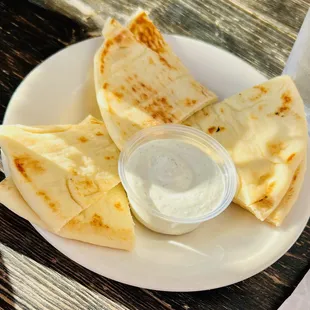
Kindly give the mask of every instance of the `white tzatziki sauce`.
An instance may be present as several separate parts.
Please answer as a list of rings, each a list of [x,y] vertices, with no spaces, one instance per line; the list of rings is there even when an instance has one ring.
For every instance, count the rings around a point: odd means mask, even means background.
[[[153,227],[152,223],[152,217],[146,214],[144,209],[152,209],[165,216],[188,220],[204,216],[213,211],[223,199],[224,189],[224,177],[217,163],[208,155],[196,146],[178,139],[159,139],[147,142],[140,146],[132,152],[126,164],[125,170],[127,181],[136,197],[139,197],[139,201],[143,201],[143,206],[139,206],[131,201],[134,213],[145,225],[154,230],[162,232],[161,227]],[[182,229],[176,232],[168,230],[168,233],[177,234],[185,232]],[[168,229],[164,229],[166,234]],[[154,224],[157,221],[153,219]]]

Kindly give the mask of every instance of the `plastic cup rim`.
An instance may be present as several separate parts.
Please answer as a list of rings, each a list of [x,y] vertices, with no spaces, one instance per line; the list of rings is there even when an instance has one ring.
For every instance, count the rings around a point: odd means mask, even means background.
[[[127,141],[124,146],[122,151],[121,151],[118,163],[118,170],[121,181],[127,193],[129,200],[130,201],[145,208],[152,215],[164,220],[175,223],[181,223],[188,224],[201,223],[215,217],[224,211],[231,203],[236,192],[238,184],[237,174],[235,166],[230,156],[224,147],[219,142],[209,135],[205,134],[203,131],[183,125],[171,124],[166,124],[164,125],[159,125],[140,130]],[[188,134],[197,142],[202,142],[205,146],[210,147],[223,159],[224,165],[226,168],[227,176],[224,180],[226,190],[221,201],[215,209],[208,213],[202,216],[189,218],[169,216],[161,213],[155,209],[144,205],[142,201],[136,194],[127,181],[125,169],[125,164],[128,157],[128,152],[133,152],[138,147],[149,141],[159,139],[155,135],[153,139],[148,139],[146,138],[160,132],[179,134]]]

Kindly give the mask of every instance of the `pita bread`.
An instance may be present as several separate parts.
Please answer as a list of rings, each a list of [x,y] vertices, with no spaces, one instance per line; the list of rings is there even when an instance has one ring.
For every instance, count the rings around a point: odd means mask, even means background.
[[[104,195],[93,205],[76,216],[67,223],[57,234],[63,237],[77,240],[98,245],[127,250],[131,250],[134,245],[134,226],[125,192],[121,185],[119,184]],[[0,183],[0,202],[12,211],[30,222],[44,229],[49,230],[49,228],[38,216],[26,202],[20,194],[11,178],[9,177]]]
[[[307,163],[305,158],[298,167],[294,174],[291,184],[287,192],[278,206],[267,218],[266,220],[276,226],[280,226],[285,218],[289,213],[296,201],[299,195],[304,178],[306,170]]]
[[[13,181],[11,177],[7,177],[7,178],[0,182],[0,203],[4,205],[13,212],[19,216],[38,226],[47,230],[49,229],[48,227],[39,217],[29,206],[25,201],[20,194]]]
[[[227,99],[220,103],[209,106],[198,112],[185,122],[185,124],[199,128],[219,141],[229,152],[236,166],[239,177],[240,187],[233,201],[251,212],[260,220],[265,220],[278,206],[290,187],[294,174],[304,157],[307,144],[307,125],[305,117],[303,102],[291,78],[287,76],[281,76],[244,91]]]
[[[119,151],[109,136],[104,124],[90,116],[78,125],[33,127],[19,126],[0,126],[0,145],[7,158],[13,180],[23,197],[38,215],[43,222],[49,226],[51,230],[57,231],[75,216],[101,198],[103,194],[115,186],[120,182],[117,170]]]
[[[134,224],[130,212],[130,210],[126,194],[121,184],[119,184],[104,195],[101,199],[68,222],[60,231],[60,235],[67,238],[73,239],[108,247],[129,250],[133,249],[135,240],[134,229]]]
[[[164,42],[165,50],[160,54],[151,49],[146,45],[138,41],[130,30],[122,26],[115,19],[110,19],[106,24],[103,31],[105,42],[95,55],[94,64],[95,84],[98,104],[103,118],[112,139],[120,149],[131,136],[142,128],[164,123],[180,123],[191,115],[205,106],[216,101],[216,96],[196,81]],[[159,39],[151,36],[148,43]]]

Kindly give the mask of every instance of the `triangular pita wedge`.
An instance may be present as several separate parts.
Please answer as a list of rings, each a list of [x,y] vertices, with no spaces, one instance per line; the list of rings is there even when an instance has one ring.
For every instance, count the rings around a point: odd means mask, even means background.
[[[131,31],[121,25],[115,19],[109,19],[106,24],[103,31],[105,41],[94,57],[94,70],[97,99],[104,121],[113,140],[120,149],[129,138],[140,129],[151,126],[164,123],[180,123],[191,115],[205,106],[216,101],[216,96],[192,78],[188,71],[170,49],[166,49],[164,54],[159,54],[144,44],[139,42]]]
[[[39,216],[53,231],[57,231],[75,216],[101,198],[104,193],[108,191],[120,182],[117,170],[119,151],[109,136],[104,124],[96,119],[90,116],[78,125],[29,127],[23,126],[0,126],[0,145],[6,156],[14,182],[24,198]]]
[[[291,78],[287,76],[282,76],[271,80],[244,91],[229,98],[220,103],[209,106],[198,112],[186,121],[185,124],[199,128],[219,141],[229,152],[236,166],[239,177],[239,189],[235,197],[234,201],[254,214],[259,220],[264,220],[276,209],[288,190],[296,170],[304,158],[307,144],[307,125],[305,117],[303,102]]]
[[[291,184],[288,190],[280,203],[277,207],[266,219],[269,222],[276,226],[280,226],[285,218],[288,214],[292,208],[298,197],[299,193],[301,189],[307,167],[306,159],[304,159],[298,167],[294,174]]]
[[[103,246],[127,250],[131,250],[134,245],[134,225],[132,220],[126,195],[124,190],[120,184],[119,184],[104,195],[94,204],[69,221],[57,234],[63,237]],[[49,230],[48,226],[44,223],[26,202],[17,189],[11,177],[9,177],[0,183],[0,202],[12,211],[30,222],[44,229]]]
[[[134,230],[134,224],[130,212],[130,210],[126,194],[121,184],[119,184],[104,195],[101,199],[68,222],[60,231],[60,235],[67,238],[74,239],[99,245],[115,248],[130,250],[133,248],[135,239]]]

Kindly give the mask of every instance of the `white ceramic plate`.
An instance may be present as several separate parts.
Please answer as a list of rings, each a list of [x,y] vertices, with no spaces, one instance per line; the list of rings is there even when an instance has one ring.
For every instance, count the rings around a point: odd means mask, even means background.
[[[308,172],[298,201],[282,227],[277,229],[255,219],[252,215],[238,207],[232,206],[219,216],[203,224],[195,231],[186,235],[174,237],[156,234],[137,224],[136,228],[137,242],[135,250],[131,253],[101,247],[61,238],[36,227],[39,233],[56,248],[74,261],[99,274],[121,282],[145,288],[172,291],[193,291],[217,288],[231,284],[250,277],[266,268],[282,256],[292,245],[301,233],[306,224],[310,214],[310,196],[305,189],[310,188],[310,175]],[[31,125],[76,123],[90,113],[98,117],[93,82],[92,66],[94,53],[103,40],[99,38],[85,41],[67,48],[51,57],[31,72],[18,88],[11,100],[4,120],[4,124],[20,124]],[[222,99],[265,80],[263,76],[249,65],[231,54],[208,44],[179,36],[165,36],[168,42],[196,78],[216,92]]]

